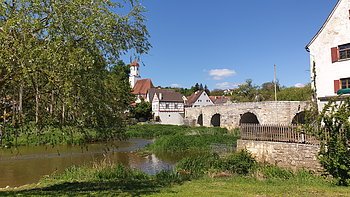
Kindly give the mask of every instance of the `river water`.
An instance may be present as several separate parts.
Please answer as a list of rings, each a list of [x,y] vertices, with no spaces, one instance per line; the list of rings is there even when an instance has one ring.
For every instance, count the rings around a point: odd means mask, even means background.
[[[64,145],[50,147],[52,146],[19,147],[17,150],[13,149],[0,149],[0,188],[8,186],[14,187],[37,182],[44,176],[56,172],[60,172],[69,167],[75,165],[90,165],[103,161],[114,163],[119,163],[129,167],[139,169],[149,174],[154,174],[164,169],[164,170],[171,169],[174,165],[177,158],[170,155],[163,155],[157,156],[153,154],[148,156],[140,156],[134,152],[152,142],[153,141],[142,139],[131,139],[127,141],[119,141],[112,143],[105,144],[107,143],[90,144],[82,146],[72,146]]]

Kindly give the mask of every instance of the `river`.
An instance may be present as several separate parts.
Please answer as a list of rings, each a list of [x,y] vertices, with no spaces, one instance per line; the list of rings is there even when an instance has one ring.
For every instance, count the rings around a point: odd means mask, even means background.
[[[168,155],[161,155],[158,157],[154,154],[142,157],[134,152],[152,142],[153,141],[142,139],[131,139],[127,141],[119,141],[112,143],[105,143],[89,144],[82,146],[68,146],[70,145],[51,146],[19,147],[17,150],[13,149],[0,149],[0,188],[8,186],[14,187],[38,182],[43,176],[51,174],[55,172],[60,172],[69,167],[75,165],[90,165],[103,161],[114,163],[119,163],[129,167],[139,169],[149,174],[154,174],[164,169],[171,169],[174,165],[176,158]]]

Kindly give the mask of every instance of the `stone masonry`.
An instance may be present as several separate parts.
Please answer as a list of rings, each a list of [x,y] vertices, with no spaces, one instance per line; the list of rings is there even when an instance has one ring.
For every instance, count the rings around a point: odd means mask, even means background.
[[[323,169],[318,161],[317,157],[320,147],[316,145],[302,144],[293,143],[273,142],[263,141],[241,140],[237,140],[237,150],[247,149],[259,162],[263,162],[282,167],[289,168],[293,170],[302,169],[310,170],[318,173],[323,171]]]
[[[309,102],[297,101],[278,101],[276,102],[258,102],[236,103],[229,104],[223,105],[219,105],[209,106],[197,108],[185,108],[185,122],[190,123],[188,124],[196,125],[198,118],[202,113],[203,121],[203,126],[209,127],[213,125],[211,125],[211,118],[216,114],[220,114],[220,126],[230,129],[239,127],[240,120],[242,115],[249,112],[254,114],[257,118],[260,124],[291,124],[293,119],[296,114],[305,110],[309,106]]]

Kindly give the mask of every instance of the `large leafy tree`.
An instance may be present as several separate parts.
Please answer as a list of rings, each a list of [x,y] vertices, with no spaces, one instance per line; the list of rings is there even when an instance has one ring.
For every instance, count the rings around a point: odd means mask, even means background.
[[[144,9],[136,0],[123,1],[97,0],[90,1],[80,0],[4,0],[0,5],[0,94],[3,126],[16,126],[31,122],[35,122],[39,130],[47,124],[105,128],[115,127],[122,128],[124,112],[129,104],[131,96],[128,96],[130,91],[123,66],[117,63],[121,55],[130,52],[136,56],[147,52],[150,47],[148,39],[149,35],[145,26]]]

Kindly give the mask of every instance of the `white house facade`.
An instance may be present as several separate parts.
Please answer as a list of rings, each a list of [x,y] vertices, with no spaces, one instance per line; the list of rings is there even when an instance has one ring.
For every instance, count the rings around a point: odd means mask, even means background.
[[[210,98],[206,92],[202,90],[203,91],[197,91],[187,98],[186,107],[202,107],[207,106],[214,105],[213,101]]]
[[[162,124],[177,125],[183,125],[184,123],[184,102],[180,93],[170,90],[168,90],[152,88],[149,92],[149,96],[148,96],[152,101],[152,112],[154,116],[154,119],[158,121]]]
[[[340,97],[346,97],[350,92],[350,16],[350,0],[339,0],[324,24],[306,47],[307,50],[310,54],[310,59],[311,81],[312,87],[316,90],[315,99],[317,99],[319,109],[322,109],[325,103],[332,98],[341,98],[337,95],[344,94]]]

